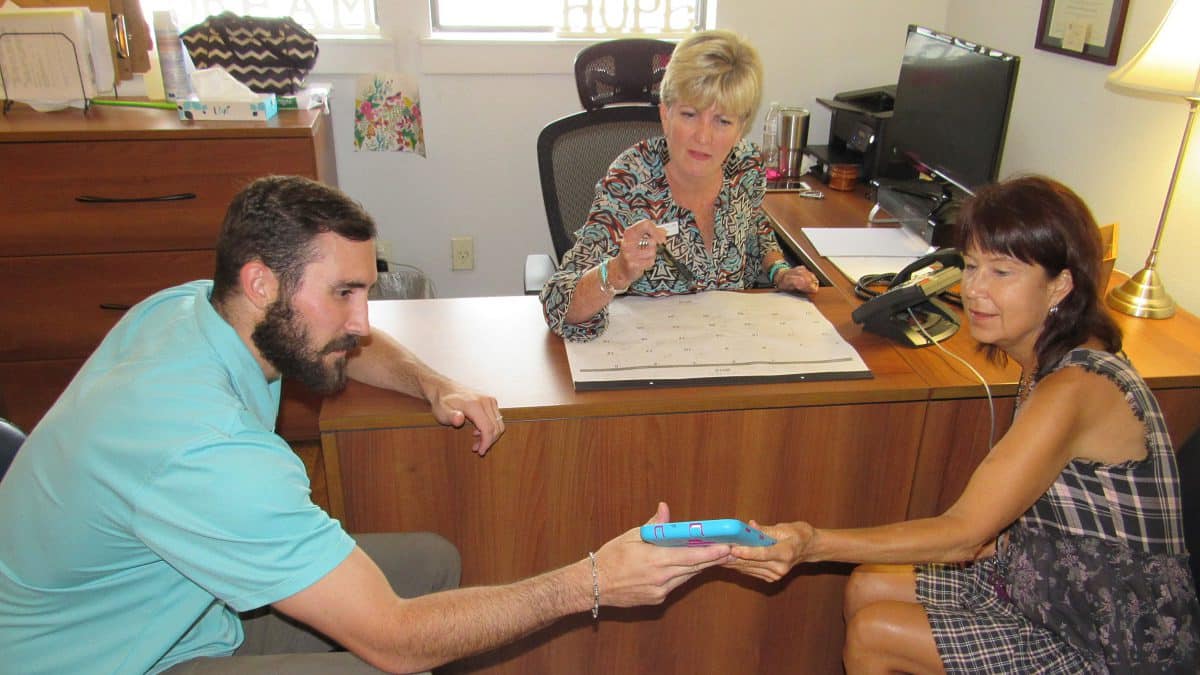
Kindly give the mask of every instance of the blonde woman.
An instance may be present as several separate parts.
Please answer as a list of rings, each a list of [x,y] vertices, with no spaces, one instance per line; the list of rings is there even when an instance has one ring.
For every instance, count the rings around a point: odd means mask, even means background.
[[[761,102],[762,66],[756,50],[733,32],[714,30],[689,36],[675,48],[663,78],[660,110],[664,136],[641,141],[620,155],[597,186],[596,199],[572,249],[564,255],[559,271],[550,278],[540,295],[549,328],[568,339],[583,341],[597,337],[607,326],[607,306],[618,293],[652,296],[750,288],[761,277],[780,290],[815,293],[819,282],[809,270],[787,265],[761,206],[765,191],[765,176],[756,145],[742,139]]]

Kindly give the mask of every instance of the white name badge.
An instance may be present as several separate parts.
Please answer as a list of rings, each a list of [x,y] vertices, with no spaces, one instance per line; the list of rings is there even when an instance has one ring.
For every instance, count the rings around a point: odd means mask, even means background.
[[[679,230],[679,225],[677,221],[671,221],[657,226],[668,236],[674,236],[678,234]]]

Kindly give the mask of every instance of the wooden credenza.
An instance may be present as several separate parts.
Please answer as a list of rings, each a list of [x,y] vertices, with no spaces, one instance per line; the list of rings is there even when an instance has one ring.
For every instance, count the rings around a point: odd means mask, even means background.
[[[965,367],[935,348],[902,348],[853,324],[849,313],[859,304],[848,281],[816,254],[799,228],[806,226],[862,226],[870,205],[861,194],[829,193],[819,202],[787,194],[769,195],[767,209],[782,237],[803,250],[835,280],[815,297],[816,307],[858,351],[874,375],[873,379],[574,392],[563,342],[548,331],[532,296],[372,302],[372,327],[392,334],[438,371],[498,397],[508,430],[484,459],[471,454],[472,433],[439,426],[423,401],[356,383],[321,404],[321,437],[330,474],[331,506],[351,531],[438,531],[462,551],[464,585],[503,583],[576,561],[608,539],[648,519],[659,499],[668,502],[676,519],[739,517],[770,521],[804,519],[825,527],[867,526],[937,513],[955,499],[988,446],[992,420],[983,387]],[[602,610],[598,625],[584,612],[502,649],[451,665],[446,672],[527,673],[722,673],[823,675],[841,672],[842,593],[850,565],[800,565],[780,583],[769,585],[723,570],[709,570],[674,592],[662,607]],[[1126,334],[1126,350],[1159,397],[1177,442],[1200,422],[1200,320],[1185,311],[1163,322],[1117,317]],[[1011,416],[1017,369],[986,363],[965,328],[943,345],[978,369],[995,398],[996,435],[1003,433]]]
[[[231,197],[253,179],[270,174],[295,174],[337,184],[329,117],[318,110],[284,112],[269,122],[183,122],[173,110],[95,107],[86,113],[76,110],[40,114],[18,105],[0,119],[0,243],[0,414],[28,432],[38,422],[90,353],[127,308],[156,291],[181,282],[212,277],[216,237]],[[318,398],[289,387],[280,420],[280,434],[293,441],[316,440]]]

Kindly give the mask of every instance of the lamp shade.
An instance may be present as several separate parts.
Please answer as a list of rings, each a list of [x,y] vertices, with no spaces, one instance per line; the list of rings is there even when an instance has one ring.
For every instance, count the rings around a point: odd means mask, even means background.
[[[1108,81],[1115,85],[1154,93],[1200,99],[1200,0],[1174,0],[1165,17],[1150,39],[1133,58],[1116,70],[1108,77]]]

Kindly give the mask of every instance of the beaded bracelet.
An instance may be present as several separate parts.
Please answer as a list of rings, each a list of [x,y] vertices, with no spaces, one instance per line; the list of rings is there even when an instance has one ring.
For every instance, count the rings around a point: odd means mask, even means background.
[[[775,278],[781,270],[789,269],[790,265],[784,260],[779,260],[770,267],[768,273],[769,280],[772,285],[776,285]]]
[[[599,283],[601,291],[617,295],[625,293],[628,289],[628,287],[617,289],[610,285],[608,278],[608,274],[607,265],[611,258],[607,258],[598,265],[598,270],[600,281]]]
[[[600,593],[598,579],[597,559],[595,552],[589,552],[589,559],[591,564],[592,582],[593,598],[592,615],[594,620],[598,620],[598,615],[600,604]]]

